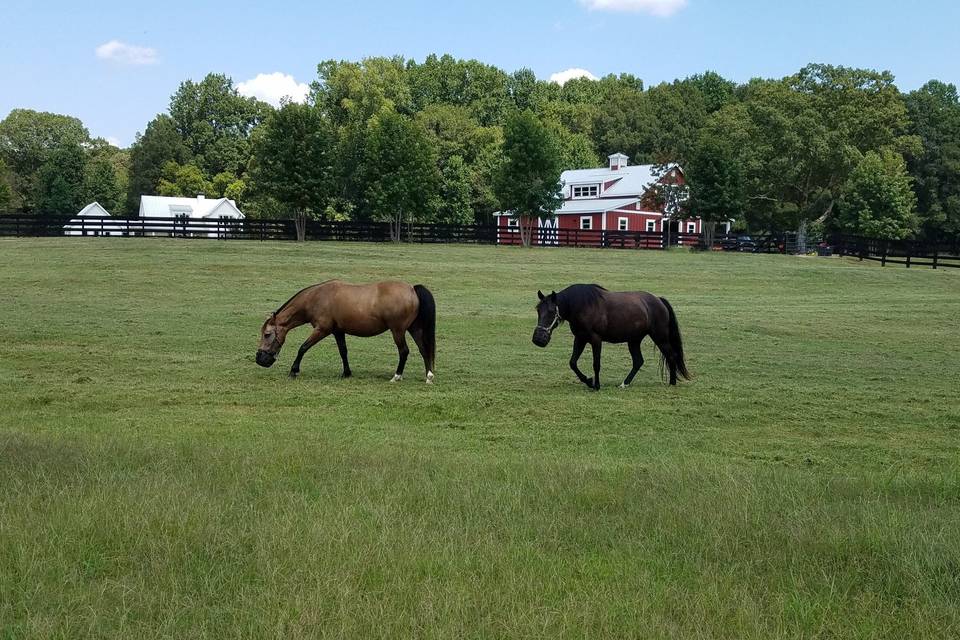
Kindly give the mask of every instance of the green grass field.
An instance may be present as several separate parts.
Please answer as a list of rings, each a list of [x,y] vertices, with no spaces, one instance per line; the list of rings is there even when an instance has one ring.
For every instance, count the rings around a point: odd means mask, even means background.
[[[959,637],[960,629],[960,272],[881,267],[842,259],[717,254],[317,243],[303,244],[119,239],[0,240],[0,638],[400,638],[657,638],[852,638]],[[307,327],[293,333],[273,370],[260,369],[253,361],[261,320],[298,288],[333,276],[355,281],[396,278],[427,284],[439,302],[437,384],[427,387],[415,349],[402,384],[390,385],[397,354],[389,336],[348,340],[354,379],[340,380],[336,344],[328,338],[306,356],[299,380],[285,375]],[[546,351],[531,345],[537,288],[558,289],[575,281],[651,291],[670,299],[679,317],[694,381],[670,389],[659,380],[652,344],[644,343],[647,364],[627,391],[615,388],[630,367],[626,346],[606,346],[599,394],[577,383],[567,366],[572,339],[564,326]]]

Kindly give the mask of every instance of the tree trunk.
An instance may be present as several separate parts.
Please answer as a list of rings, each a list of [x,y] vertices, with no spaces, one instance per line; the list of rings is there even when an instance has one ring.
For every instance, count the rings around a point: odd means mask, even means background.
[[[701,220],[701,224],[703,229],[703,241],[705,250],[711,250],[713,247],[716,223],[711,221]]]
[[[519,222],[522,246],[529,248],[532,244],[533,219],[529,216],[522,216]]]
[[[391,240],[394,242],[399,243],[401,239],[402,225],[402,210],[401,208],[390,222],[390,230]]]
[[[306,220],[306,211],[298,210],[295,215],[295,225],[297,240],[299,242],[305,242]]]

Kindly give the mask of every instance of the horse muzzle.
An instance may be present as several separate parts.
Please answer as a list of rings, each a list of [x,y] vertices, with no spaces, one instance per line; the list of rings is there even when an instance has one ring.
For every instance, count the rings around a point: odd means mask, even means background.
[[[271,367],[275,363],[276,359],[275,355],[268,352],[262,350],[258,350],[256,354],[256,363],[261,366],[267,368]]]
[[[538,329],[534,331],[532,339],[533,343],[537,346],[543,348],[547,346],[551,338],[551,334],[549,331],[542,329]]]

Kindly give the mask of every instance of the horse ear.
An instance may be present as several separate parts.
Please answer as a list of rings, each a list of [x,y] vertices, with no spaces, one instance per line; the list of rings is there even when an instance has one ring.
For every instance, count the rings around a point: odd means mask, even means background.
[[[550,295],[550,299],[553,301],[557,301],[556,300],[557,295],[555,291],[552,291]]]
[[[539,289],[537,293],[540,300],[543,300],[545,296],[544,295],[541,291]]]

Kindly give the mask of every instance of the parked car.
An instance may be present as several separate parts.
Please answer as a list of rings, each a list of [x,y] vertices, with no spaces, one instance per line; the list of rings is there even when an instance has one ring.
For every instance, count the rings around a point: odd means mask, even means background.
[[[756,242],[748,235],[737,235],[735,236],[727,236],[721,239],[720,246],[725,251],[755,252],[757,248]]]

